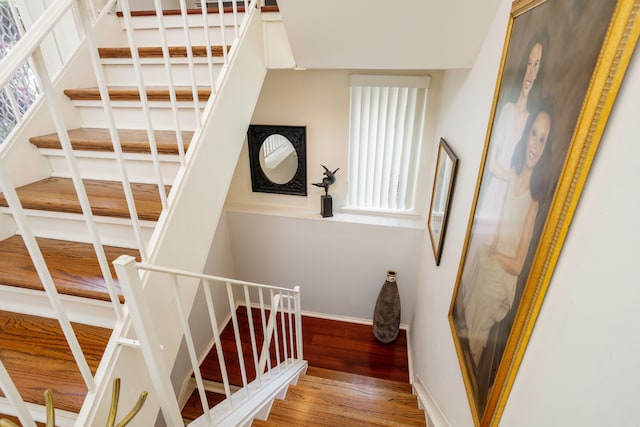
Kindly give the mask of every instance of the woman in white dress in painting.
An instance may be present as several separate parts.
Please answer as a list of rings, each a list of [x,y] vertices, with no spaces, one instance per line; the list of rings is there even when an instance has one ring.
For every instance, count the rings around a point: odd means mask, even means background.
[[[466,331],[462,335],[466,335],[476,371],[492,325],[504,318],[513,304],[518,276],[521,272],[532,236],[534,224],[540,203],[546,196],[548,184],[547,176],[551,153],[551,141],[549,137],[551,130],[552,116],[549,104],[530,116],[524,134],[518,143],[513,157],[512,164],[515,175],[508,181],[501,216],[492,243],[478,247],[469,269],[466,283],[462,283],[464,315]]]
[[[478,209],[475,215],[476,221],[469,253],[470,260],[477,245],[489,243],[494,234],[501,212],[509,180],[516,174],[511,166],[515,146],[522,137],[523,129],[528,118],[532,104],[539,101],[537,93],[541,88],[543,81],[543,61],[548,45],[548,36],[544,30],[540,30],[533,36],[528,45],[519,70],[518,90],[513,99],[505,103],[502,108],[492,132],[486,177],[486,188],[482,191]]]

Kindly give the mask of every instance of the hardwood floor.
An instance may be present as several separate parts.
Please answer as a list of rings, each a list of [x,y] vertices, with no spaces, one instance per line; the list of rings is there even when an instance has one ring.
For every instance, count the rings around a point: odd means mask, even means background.
[[[397,340],[388,344],[383,344],[377,341],[372,332],[372,326],[303,316],[302,322],[304,349],[304,357],[308,362],[310,367],[322,368],[370,377],[409,383],[407,344],[406,331],[400,330]]]
[[[308,361],[309,366],[388,380],[409,382],[406,331],[401,330],[396,340],[389,344],[379,343],[372,334],[372,326],[306,316],[302,316],[303,345],[304,359]],[[230,322],[222,332],[221,339],[224,356],[231,384],[241,386],[242,382],[232,326]],[[221,382],[217,352],[213,348],[200,367],[205,379]],[[246,310],[243,306],[237,309],[240,336],[248,343],[249,331]],[[244,358],[249,382],[255,378],[252,355],[248,349],[244,349]],[[262,342],[262,328],[259,322],[259,312],[255,309],[253,317],[258,347]],[[271,357],[275,364],[275,356]]]

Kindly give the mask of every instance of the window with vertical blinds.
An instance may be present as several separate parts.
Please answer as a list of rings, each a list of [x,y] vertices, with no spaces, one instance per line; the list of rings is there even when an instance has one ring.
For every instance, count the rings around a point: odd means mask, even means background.
[[[411,213],[415,211],[415,198],[427,94],[430,78],[426,76],[395,76],[351,75],[350,80],[350,123],[348,193],[345,209],[397,213]]]

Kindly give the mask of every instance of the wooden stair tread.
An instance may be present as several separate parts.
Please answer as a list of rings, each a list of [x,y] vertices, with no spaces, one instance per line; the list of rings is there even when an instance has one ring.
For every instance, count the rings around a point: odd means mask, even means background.
[[[74,150],[99,151],[107,151],[114,152],[113,147],[108,129],[95,128],[80,128],[67,131]],[[150,153],[147,130],[118,130],[118,134],[123,152],[134,153]],[[175,131],[154,131],[154,135],[158,153],[178,155],[177,139]],[[39,148],[57,149],[61,149],[60,140],[56,132],[51,134],[43,135],[30,138],[30,142]],[[185,152],[187,149],[194,132],[182,132],[182,136]]]
[[[274,400],[271,412],[267,420],[276,423],[277,425],[327,427],[344,426],[398,426],[425,425],[424,421],[420,425],[420,420],[405,422],[401,421],[404,417],[386,417],[378,411],[371,412],[359,411],[349,404],[335,405],[313,397],[302,403],[293,403],[288,400]]]
[[[68,178],[51,177],[17,188],[17,192],[22,204],[25,209],[52,211],[81,214],[82,211],[72,180]],[[130,217],[121,182],[94,180],[82,180],[94,215],[124,218]],[[157,221],[162,209],[160,197],[157,185],[134,183],[131,186],[135,201],[138,216],[140,220]],[[7,203],[4,195],[0,193],[0,206],[6,207]],[[170,187],[166,187],[167,193]]]
[[[305,376],[301,377],[312,381],[323,379],[336,381],[353,385],[360,386],[374,387],[400,393],[412,393],[412,388],[411,384],[404,382],[388,380],[333,370],[321,368],[313,366],[308,366],[307,371]]]
[[[108,47],[104,48],[98,48],[99,57],[104,59],[109,58],[131,58],[131,49],[128,47]],[[163,58],[163,54],[162,47],[158,46],[151,46],[147,47],[137,47],[139,57],[144,58]],[[168,46],[168,49],[170,57],[187,57],[187,46]],[[207,57],[206,46],[191,46],[192,57]],[[221,57],[224,55],[223,46],[219,45],[211,45],[211,53],[213,57]],[[231,46],[227,46],[227,50],[228,52]]]
[[[56,408],[78,413],[81,407],[87,390],[57,320],[10,312],[0,311],[0,357],[25,401],[44,405],[43,393],[48,388],[52,390]],[[94,375],[111,335],[111,330],[87,325],[73,324],[75,333],[91,370]]]
[[[97,101],[101,100],[100,92],[98,88],[90,87],[92,88],[83,88],[65,89],[64,92],[70,100],[75,101],[83,100],[86,101]],[[140,101],[139,91],[137,87],[109,87],[109,96],[111,101]],[[146,95],[148,101],[170,101],[169,88],[160,88],[146,87]],[[193,101],[192,88],[184,88],[175,88],[176,101]],[[206,101],[211,93],[210,88],[199,87],[197,90],[199,101]]]
[[[296,420],[305,421],[299,425],[406,425],[425,426],[424,413],[417,407],[416,397],[406,393],[403,398],[395,394],[390,395],[380,390],[360,385],[358,393],[354,393],[353,384],[341,390],[335,381],[330,384],[323,384],[321,380],[315,387],[302,384],[291,386],[287,392],[286,399],[282,401],[275,401],[271,413],[268,418],[269,421],[284,421],[283,416],[289,418],[295,412]],[[311,421],[323,419],[320,424]]]
[[[302,400],[306,400],[309,396],[318,395],[322,395],[325,402],[335,402],[332,404],[341,404],[342,401],[350,400],[358,403],[358,407],[364,407],[377,408],[380,410],[387,410],[393,413],[395,409],[403,411],[415,412],[419,412],[417,405],[417,398],[413,395],[409,393],[398,393],[392,392],[382,389],[327,380],[321,381],[305,381],[302,377],[297,384],[289,389],[292,393],[290,400],[288,395],[287,399],[291,401],[301,401],[299,396],[305,396]]]
[[[92,244],[50,239],[38,238],[37,241],[53,280],[59,293],[107,301],[110,299],[102,273]],[[21,236],[13,236],[0,242],[0,281],[2,285],[38,290],[45,290],[34,267]],[[104,246],[105,252],[116,287],[119,292],[118,282],[112,262],[121,255],[126,254],[135,257],[139,262],[140,258],[137,250],[132,249]],[[120,302],[125,302],[120,292]]]

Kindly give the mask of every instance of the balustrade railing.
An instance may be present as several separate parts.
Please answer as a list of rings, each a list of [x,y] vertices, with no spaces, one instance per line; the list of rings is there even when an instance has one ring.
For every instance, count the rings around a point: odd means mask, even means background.
[[[102,241],[69,136],[69,118],[62,113],[67,107],[62,100],[60,82],[80,49],[86,49],[92,64],[105,115],[105,126],[109,131],[129,211],[134,235],[143,261],[149,258],[147,244],[144,240],[120,138],[108,81],[102,66],[93,32],[95,26],[116,9],[121,10],[130,50],[140,99],[139,107],[143,112],[156,181],[164,210],[169,207],[170,199],[165,190],[158,152],[142,68],[142,61],[138,54],[135,29],[128,0],[56,0],[48,2],[33,2],[25,0],[0,0],[1,33],[0,102],[0,186],[16,224],[18,234],[22,236],[52,307],[68,342],[90,394],[96,389],[95,379],[89,368],[39,246],[34,232],[16,190],[15,167],[8,167],[12,147],[17,144],[28,144],[28,130],[36,116],[41,129],[43,118],[58,135],[82,210],[83,215],[111,300],[115,318],[120,321],[125,316],[103,247]],[[231,12],[225,12],[222,1],[218,2],[218,19],[211,19],[211,11],[203,6],[200,10],[208,61],[212,65],[212,45],[209,38],[217,29],[218,21],[223,53],[222,65],[218,73],[208,64],[210,95],[204,108],[198,94],[201,87],[192,78],[193,108],[196,124],[191,146],[198,143],[198,129],[212,105],[234,51],[227,46],[233,46],[242,35],[244,22],[255,9],[257,1],[243,2],[244,12],[240,14],[237,2],[233,0]],[[154,0],[155,7],[174,123],[172,127],[176,132],[181,167],[186,167],[188,161],[178,109],[185,105],[176,99],[177,88],[173,82],[168,42],[164,30],[161,0]],[[193,55],[185,0],[180,0],[188,66],[193,71],[197,65]],[[25,426],[36,425],[23,414],[30,412],[16,399],[12,399],[13,411]],[[0,385],[6,396],[13,397],[11,379],[0,374]],[[234,41],[226,40],[224,26],[233,25]]]
[[[189,320],[189,314],[184,310],[180,295],[181,287],[196,286],[201,288],[205,298],[212,339],[225,396],[225,400],[218,405],[227,413],[235,411],[257,393],[263,385],[303,358],[300,287],[291,289],[183,271],[138,263],[132,257],[124,255],[114,262],[121,285],[131,312],[134,328],[164,415],[171,425],[178,425],[181,418],[180,409],[171,384],[170,371],[164,363],[161,346],[149,307],[146,303],[141,278],[142,274],[153,274],[167,276],[168,280],[155,277],[146,283],[156,286],[170,286],[174,298],[178,321],[181,327],[203,412],[203,422],[208,426],[217,425],[216,414],[209,405],[206,394],[207,388],[199,365],[203,355],[197,352]],[[214,293],[226,293],[228,304],[214,309]],[[239,366],[239,372],[230,373],[227,364],[230,358],[233,366]],[[230,322],[228,328],[232,333],[223,334],[220,325]],[[228,313],[226,321],[219,319],[220,311]],[[250,343],[249,355],[245,353],[246,344]]]

